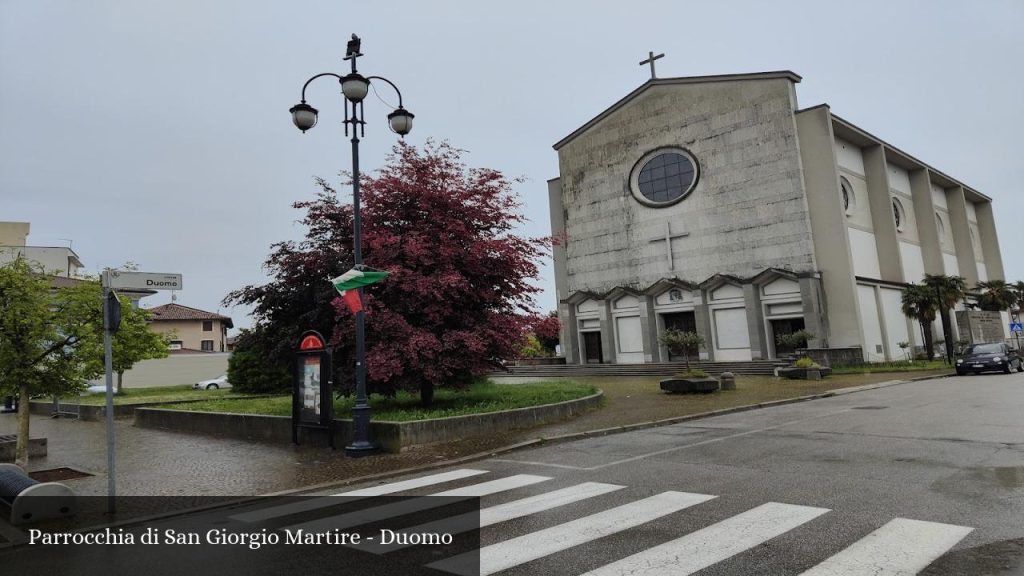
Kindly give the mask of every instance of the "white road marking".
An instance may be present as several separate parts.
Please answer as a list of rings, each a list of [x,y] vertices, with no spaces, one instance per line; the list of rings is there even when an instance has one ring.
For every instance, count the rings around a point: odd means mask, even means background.
[[[325,532],[335,529],[342,529],[366,524],[399,516],[450,505],[452,501],[442,497],[478,497],[505,491],[551,480],[549,477],[529,475],[516,475],[504,478],[460,488],[374,507],[353,512],[324,518],[283,528],[292,531],[301,529],[308,532]]]
[[[898,518],[891,521],[835,555],[802,574],[802,576],[846,576],[868,574],[875,576],[910,576],[918,573],[951,548],[971,532],[974,528],[938,523]]]
[[[751,435],[778,429],[796,424],[824,418],[829,418],[849,411],[853,408],[846,408],[840,410],[821,415],[790,421],[771,426],[740,432],[689,444],[681,445],[606,463],[587,467],[567,465],[565,464],[534,461],[523,461],[511,459],[491,459],[490,462],[496,462],[520,464],[586,471],[594,471],[609,467],[633,462],[660,455]]]
[[[562,524],[481,548],[478,553],[466,553],[433,563],[429,567],[457,574],[486,576],[533,560],[631,528],[658,518],[712,499],[717,496],[677,492],[665,492],[651,497]]]
[[[465,478],[487,473],[488,471],[468,469],[460,469],[452,471],[377,486],[353,491],[339,493],[333,495],[350,497],[386,495]]]
[[[662,544],[591,571],[583,576],[617,576],[625,574],[651,576],[682,576],[694,573],[749,549],[801,525],[829,511],[828,509],[777,503],[767,503],[672,541]]]
[[[483,509],[476,513],[467,513],[404,529],[398,533],[436,533],[459,534],[513,519],[526,516],[622,489],[625,486],[590,482],[577,485]],[[395,544],[371,546],[361,544],[358,548],[377,554],[387,553],[410,546],[405,544]]]
[[[467,469],[456,470],[352,491],[340,493],[325,497],[303,499],[292,503],[275,506],[231,516],[233,520],[245,522],[256,522],[317,509],[338,504],[336,500],[331,499],[336,496],[353,497],[360,497],[384,495],[452,481],[487,473],[488,471]]]

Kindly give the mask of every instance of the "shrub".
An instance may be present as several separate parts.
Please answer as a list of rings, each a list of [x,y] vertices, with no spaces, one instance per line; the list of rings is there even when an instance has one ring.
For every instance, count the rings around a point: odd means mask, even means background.
[[[243,331],[239,338],[235,349],[229,358],[227,375],[234,391],[246,393],[265,393],[286,392],[292,389],[292,377],[288,367],[275,364],[264,344],[264,339],[255,337],[252,331]]]
[[[807,347],[807,342],[815,337],[813,333],[803,329],[787,334],[779,334],[776,338],[777,345],[788,348],[797,349]]]
[[[798,368],[810,368],[818,366],[811,358],[807,357],[802,357],[795,361],[793,365]]]

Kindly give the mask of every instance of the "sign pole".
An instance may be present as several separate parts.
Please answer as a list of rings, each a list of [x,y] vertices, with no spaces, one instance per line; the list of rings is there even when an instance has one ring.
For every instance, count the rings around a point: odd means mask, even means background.
[[[109,285],[109,272],[104,272],[102,286],[103,305],[104,343],[104,354],[106,389],[106,416],[108,495],[108,512],[113,515],[116,510],[115,498],[116,492],[115,439],[113,397],[112,361],[112,334],[110,302],[111,289]]]

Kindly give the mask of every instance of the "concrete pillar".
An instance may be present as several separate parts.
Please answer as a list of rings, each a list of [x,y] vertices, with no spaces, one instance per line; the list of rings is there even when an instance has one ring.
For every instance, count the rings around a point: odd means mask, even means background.
[[[881,275],[881,279],[896,282],[905,282],[899,246],[898,235],[894,218],[892,200],[888,178],[887,165],[883,146],[875,145],[863,149],[863,155],[872,220]]]
[[[889,343],[888,328],[885,315],[884,302],[881,296],[880,286],[876,285],[873,287],[877,313],[882,341],[883,350],[883,354],[886,361],[891,361],[894,357]]]
[[[936,275],[944,275],[944,266],[941,249],[938,226],[936,222],[936,210],[932,197],[929,171],[925,169],[919,169],[909,173],[914,210],[922,252],[925,273]],[[918,279],[906,279],[909,281]]]
[[[565,209],[563,203],[560,177],[548,181],[549,210],[551,225],[552,236],[556,238],[556,244],[552,247],[552,251],[555,279],[556,301],[560,302],[569,296],[568,291],[567,268],[567,250],[565,234]]]
[[[583,362],[579,354],[580,349],[579,344],[579,330],[578,321],[576,315],[576,305],[565,302],[559,302],[559,318],[561,322],[560,341],[561,339],[562,352],[565,357],[567,364],[582,364]]]
[[[964,277],[969,287],[975,286],[978,281],[978,271],[970,231],[970,226],[967,213],[965,192],[962,187],[957,186],[946,190],[948,207],[950,215],[952,232],[960,271],[960,275]]]
[[[997,279],[1006,280],[995,224],[991,201],[974,203],[977,217],[981,244],[989,280]]]
[[[831,347],[861,346],[861,333],[856,283],[844,209],[842,203],[834,145],[834,136],[830,111],[826,105],[796,114],[802,166],[818,269],[821,273],[821,287],[827,297],[822,305],[827,305],[828,330],[815,333]]]
[[[752,360],[758,360],[769,357],[766,339],[764,332],[764,316],[760,298],[760,287],[753,284],[743,284],[743,290],[751,354]]]
[[[642,336],[642,343],[645,363],[660,362],[660,346],[657,338],[658,334],[658,330],[657,319],[654,312],[653,305],[654,303],[653,298],[647,295],[642,295],[638,297],[639,303],[640,319]]]
[[[695,307],[694,312],[697,332],[704,338],[705,343],[699,355],[700,360],[714,360],[714,348],[712,334],[712,326],[709,307],[706,303],[706,297],[701,290],[702,299],[700,303],[695,303]]]
[[[804,320],[806,330],[816,336],[808,341],[808,347],[829,347],[829,328],[820,277],[806,276],[798,279],[800,289]]]
[[[600,313],[599,312],[602,353],[603,363],[613,364],[616,363],[615,350],[616,350],[614,329],[613,324],[613,318],[611,314],[612,303],[606,300],[601,300]]]

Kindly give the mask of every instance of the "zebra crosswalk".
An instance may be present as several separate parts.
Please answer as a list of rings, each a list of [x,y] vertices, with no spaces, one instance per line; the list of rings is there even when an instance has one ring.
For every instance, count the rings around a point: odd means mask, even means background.
[[[465,533],[478,528],[485,531],[489,544],[470,552],[424,560],[426,568],[459,575],[491,576],[568,550],[586,558],[588,547],[600,545],[599,540],[617,535],[623,535],[647,525],[659,525],[658,535],[671,534],[649,547],[585,571],[585,576],[678,576],[692,574],[745,553],[757,553],[768,542],[804,525],[822,528],[824,522],[843,522],[842,515],[826,508],[779,502],[766,502],[694,530],[679,530],[671,519],[692,510],[706,510],[720,496],[672,490],[632,497],[628,486],[590,481],[559,487],[555,478],[520,473],[480,480],[489,470],[460,469],[237,514],[231,518],[244,523],[280,518],[287,524],[278,530],[303,530],[309,532],[344,529],[388,521],[397,533]],[[915,575],[958,544],[974,528],[896,517],[830,557],[813,559],[817,564],[803,572],[802,576],[852,576],[856,575],[905,576]],[[456,481],[465,485],[403,500],[295,523],[294,516],[337,503],[335,496],[357,497],[403,495]],[[441,497],[481,497],[480,514],[437,510],[452,501]],[[526,524],[540,529],[510,537],[502,537],[501,523],[541,515],[539,520]],[[400,544],[357,546],[367,552],[384,556],[408,546]],[[401,518],[434,509],[437,520],[415,524]],[[535,493],[489,505],[488,499],[523,490]],[[555,510],[575,519],[552,523],[550,513]],[[570,504],[585,504],[584,508],[600,510],[581,516]]]

